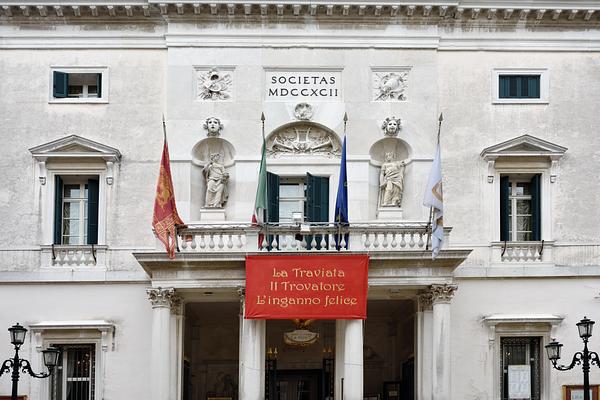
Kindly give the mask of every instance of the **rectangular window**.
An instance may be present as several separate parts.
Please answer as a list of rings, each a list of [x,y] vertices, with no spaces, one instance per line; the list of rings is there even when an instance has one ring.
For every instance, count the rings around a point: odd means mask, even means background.
[[[497,104],[545,104],[549,103],[549,74],[547,69],[541,68],[497,68],[492,71],[491,93],[492,95],[492,103]]]
[[[71,245],[97,244],[98,217],[99,181],[98,176],[57,176],[55,178],[55,211],[54,244]]]
[[[57,103],[74,103],[107,102],[107,90],[108,73],[106,68],[66,68],[56,67],[51,69],[51,85],[50,102]]]
[[[293,223],[293,215],[296,213],[300,213],[304,221],[305,214],[306,192],[305,178],[281,178],[279,186],[279,222],[284,223]]]
[[[541,396],[541,337],[501,337],[501,371],[502,375],[501,380],[502,384],[501,395],[501,400],[520,400],[524,399],[535,400],[540,400]]]
[[[541,75],[499,75],[499,99],[540,99],[540,83]]]
[[[529,175],[501,176],[500,182],[501,188],[500,210],[501,230],[501,241],[537,241],[541,240],[541,223],[540,218],[541,212],[540,205],[540,184],[541,174]]]
[[[96,365],[94,344],[79,344],[69,345],[53,344],[52,346],[59,348],[61,352],[59,363],[51,377],[50,386],[50,400],[94,400],[95,396],[95,375]]]

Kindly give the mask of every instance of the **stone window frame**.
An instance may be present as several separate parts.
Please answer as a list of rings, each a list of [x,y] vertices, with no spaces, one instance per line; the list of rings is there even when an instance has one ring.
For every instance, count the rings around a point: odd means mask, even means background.
[[[492,104],[549,104],[549,73],[547,68],[493,68],[491,76],[491,88]],[[500,75],[540,75],[540,98],[499,98],[499,83]]]
[[[114,349],[115,324],[105,320],[89,320],[87,321],[46,321],[30,324],[32,347],[35,351],[35,356],[31,356],[32,366],[37,371],[43,369],[42,350],[53,344],[93,344],[95,348],[95,399],[104,399],[104,387],[106,372],[106,354]],[[31,392],[33,398],[50,399],[50,379],[43,380],[33,380]]]
[[[49,67],[48,104],[105,104],[109,103],[109,66],[66,66],[54,65]],[[68,74],[101,74],[101,97],[89,97],[75,98],[77,97],[58,98],[54,97],[54,71],[64,72]]]
[[[552,337],[555,337],[555,328],[562,323],[565,317],[549,314],[534,314],[530,315],[510,314],[495,314],[482,317],[482,322],[488,329],[488,342],[491,355],[493,370],[492,386],[493,400],[501,400],[502,384],[500,377],[501,373],[500,369],[501,363],[501,337],[541,337],[540,361],[541,365],[541,395],[540,400],[550,400],[551,374],[552,367],[549,361],[545,356],[544,346],[550,342]]]

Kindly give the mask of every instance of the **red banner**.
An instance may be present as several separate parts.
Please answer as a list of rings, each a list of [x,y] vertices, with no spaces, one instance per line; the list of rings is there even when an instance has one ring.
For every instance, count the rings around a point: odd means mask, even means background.
[[[246,288],[245,319],[366,319],[366,302],[368,282],[368,255],[259,255],[246,257]]]

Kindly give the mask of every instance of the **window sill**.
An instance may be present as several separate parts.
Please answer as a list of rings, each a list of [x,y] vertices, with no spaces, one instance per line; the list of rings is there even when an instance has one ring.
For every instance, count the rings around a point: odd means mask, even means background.
[[[107,104],[109,103],[108,99],[102,98],[53,98],[48,101],[49,104]]]

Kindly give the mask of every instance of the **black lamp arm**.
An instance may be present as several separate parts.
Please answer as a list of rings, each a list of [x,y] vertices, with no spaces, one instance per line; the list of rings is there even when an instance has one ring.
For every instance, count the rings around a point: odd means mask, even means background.
[[[561,365],[557,365],[556,360],[553,360],[552,363],[554,368],[561,371],[566,371],[571,369],[576,365],[580,365],[583,361],[583,353],[581,352],[576,352],[573,357],[573,359],[570,365],[568,366]]]
[[[13,364],[13,360],[12,359],[8,359],[6,360],[5,360],[0,368],[0,376],[1,376],[6,372],[10,372],[12,368]]]
[[[595,352],[590,352],[589,354],[590,364],[593,364],[599,367],[600,369],[600,359],[599,355]]]
[[[28,360],[22,359],[21,359],[19,363],[19,365],[23,373],[27,373],[33,377],[38,378],[45,378],[50,376],[51,374],[51,369],[47,372],[41,373],[38,374],[34,373]]]

